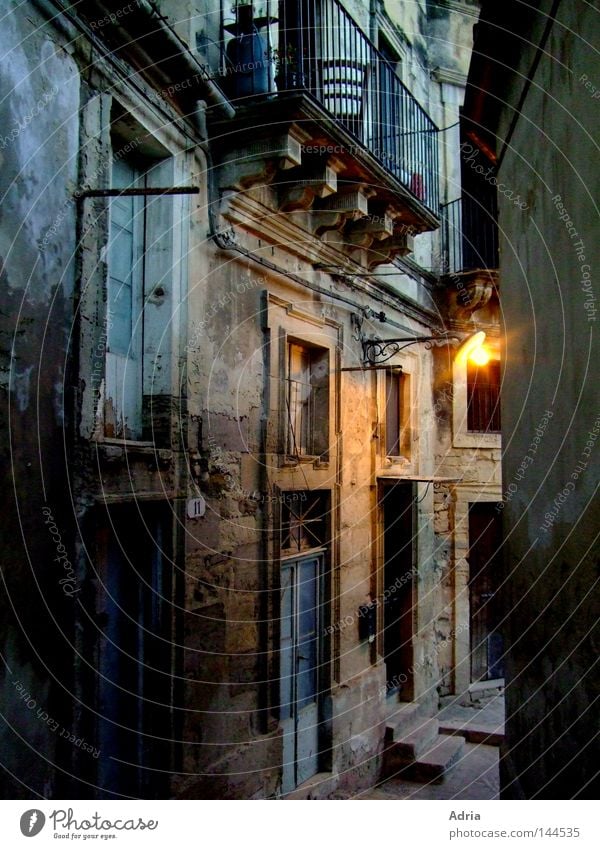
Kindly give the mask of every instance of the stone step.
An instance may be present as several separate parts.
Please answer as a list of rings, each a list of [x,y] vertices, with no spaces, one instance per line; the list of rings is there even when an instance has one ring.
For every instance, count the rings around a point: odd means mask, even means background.
[[[392,742],[402,737],[417,725],[422,720],[421,713],[421,706],[415,702],[407,702],[394,706],[394,711],[386,718],[386,742]]]
[[[420,721],[416,726],[401,737],[394,741],[393,746],[399,758],[403,758],[407,763],[418,759],[422,752],[428,749],[439,733],[439,722],[435,719],[426,719]]]
[[[465,742],[463,738],[459,737],[439,735],[439,737],[429,749],[422,753],[418,760],[412,766],[412,780],[423,782],[431,782],[438,783],[442,781],[445,775],[460,758],[464,750]]]
[[[405,757],[397,751],[397,744],[393,744],[384,752],[383,777],[420,782],[428,782],[439,783],[460,757],[466,743],[462,736],[448,736],[439,734],[435,740],[412,761],[407,761]]]
[[[473,683],[469,686],[467,704],[477,704],[488,700],[500,694],[504,691],[504,679],[492,679],[494,680],[481,681]]]
[[[459,720],[442,720],[440,724],[440,734],[462,736],[468,743],[481,744],[500,747],[504,741],[504,725],[502,724],[495,729],[488,727],[478,725],[471,722],[466,723]]]

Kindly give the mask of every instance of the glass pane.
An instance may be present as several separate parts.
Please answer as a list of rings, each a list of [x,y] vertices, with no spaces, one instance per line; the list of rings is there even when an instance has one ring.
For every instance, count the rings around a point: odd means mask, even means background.
[[[400,452],[400,376],[392,372],[386,372],[386,417],[385,421],[386,451],[386,456],[399,456]]]
[[[132,339],[132,329],[134,318],[135,281],[139,276],[142,268],[136,268],[137,252],[139,248],[136,244],[136,231],[143,223],[139,217],[142,213],[143,207],[135,197],[117,197],[110,200],[110,231],[108,257],[109,274],[108,289],[108,347],[111,352],[131,356],[133,352]],[[114,187],[123,188],[134,186],[140,175],[133,167],[124,161],[116,161],[112,167],[112,183]]]
[[[298,710],[316,700],[317,686],[317,650],[318,602],[317,584],[318,578],[318,561],[316,558],[300,562],[298,566],[298,645],[297,652],[298,674]]]
[[[293,688],[294,680],[293,657],[294,653],[293,642],[293,588],[292,577],[294,572],[293,568],[284,568],[281,574],[281,588],[280,629],[281,633],[280,644],[280,719],[285,719],[293,716]]]
[[[109,311],[108,340],[109,348],[111,352],[131,355],[131,339],[132,291],[130,285],[110,277],[108,288],[108,307]]]

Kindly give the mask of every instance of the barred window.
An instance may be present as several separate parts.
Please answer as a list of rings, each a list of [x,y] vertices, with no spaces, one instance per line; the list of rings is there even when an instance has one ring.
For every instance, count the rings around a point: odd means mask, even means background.
[[[310,347],[296,343],[289,343],[288,348],[287,381],[287,408],[288,420],[286,452],[292,456],[317,456],[326,459],[329,447],[329,355],[326,349]]]

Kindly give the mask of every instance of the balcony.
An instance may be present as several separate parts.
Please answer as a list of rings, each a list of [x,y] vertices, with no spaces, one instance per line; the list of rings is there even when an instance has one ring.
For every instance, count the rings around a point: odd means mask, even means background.
[[[495,193],[486,188],[483,192],[463,196],[441,207],[442,219],[442,273],[448,284],[450,317],[460,322],[471,319],[474,312],[487,308],[487,319],[495,322],[498,317],[491,318],[498,305],[498,268],[499,264],[497,215]],[[479,316],[483,320],[484,313]]]
[[[435,229],[439,223],[438,135],[436,126],[398,77],[391,66],[337,0],[286,0],[262,4],[262,17],[252,17],[252,6],[239,4],[231,21],[223,20],[222,85],[237,110],[237,124],[243,132],[251,128],[260,136],[266,125],[283,121],[285,116],[293,118],[302,129],[305,150],[318,141],[320,150],[334,149],[338,177],[345,182],[376,186],[380,208],[392,207],[392,216],[419,232]],[[260,123],[250,123],[260,115]]]
[[[481,269],[496,270],[499,263],[497,214],[494,199],[464,196],[442,206],[442,232],[444,263],[446,273],[453,274]]]

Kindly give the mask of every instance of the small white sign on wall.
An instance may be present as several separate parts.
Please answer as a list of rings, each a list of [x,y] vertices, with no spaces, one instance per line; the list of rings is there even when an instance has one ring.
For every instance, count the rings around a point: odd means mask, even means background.
[[[191,519],[199,518],[204,516],[206,511],[206,503],[203,497],[202,496],[195,498],[187,499],[187,517]]]

